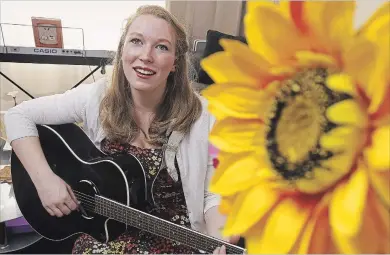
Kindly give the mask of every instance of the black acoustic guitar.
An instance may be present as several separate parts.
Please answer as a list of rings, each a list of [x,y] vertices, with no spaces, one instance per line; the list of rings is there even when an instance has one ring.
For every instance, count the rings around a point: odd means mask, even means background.
[[[38,125],[39,139],[45,156],[53,172],[71,186],[77,198],[81,204],[80,209],[62,217],[50,216],[42,205],[35,187],[23,166],[14,152],[12,152],[11,165],[11,171],[15,197],[22,214],[33,229],[45,238],[56,241],[63,240],[77,233],[87,233],[103,243],[114,239],[126,230],[128,226],[135,227],[194,248],[206,253],[212,253],[215,248],[225,244],[227,253],[234,254],[242,254],[246,250],[242,248],[223,241],[145,213],[144,209],[151,204],[150,193],[147,188],[145,172],[138,159],[131,155],[112,157],[105,154],[96,147],[80,127],[74,124],[65,124],[63,125]]]

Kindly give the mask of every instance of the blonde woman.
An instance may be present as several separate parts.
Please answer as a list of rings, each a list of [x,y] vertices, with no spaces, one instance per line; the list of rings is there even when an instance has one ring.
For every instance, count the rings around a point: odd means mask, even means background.
[[[58,124],[82,122],[86,133],[99,149],[108,154],[118,153],[123,154],[130,153],[137,156],[147,172],[148,181],[154,181],[153,191],[160,209],[148,212],[157,216],[216,237],[220,237],[219,230],[224,221],[217,209],[219,198],[206,190],[213,171],[212,161],[208,160],[208,133],[214,121],[206,110],[206,102],[192,91],[189,83],[187,61],[188,42],[183,28],[170,13],[163,8],[155,6],[143,6],[129,20],[118,45],[113,74],[110,80],[103,79],[92,84],[85,84],[64,93],[27,101],[9,110],[5,116],[7,135],[16,154],[32,179],[44,207],[51,216],[61,217],[70,213],[77,208],[77,201],[69,186],[60,178],[53,173],[44,157],[39,141],[36,124]],[[76,241],[73,249],[73,253],[200,253],[197,251],[142,231],[132,229],[117,240],[104,244],[98,242],[88,235],[82,235]],[[177,151],[174,171],[159,168],[164,160],[164,147],[172,131],[177,131],[184,134]],[[216,252],[224,252],[224,248],[216,248]],[[173,161],[165,164],[172,165]]]

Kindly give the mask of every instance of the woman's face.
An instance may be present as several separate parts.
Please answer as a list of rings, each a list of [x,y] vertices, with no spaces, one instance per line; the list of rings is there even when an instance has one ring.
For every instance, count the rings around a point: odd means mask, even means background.
[[[167,79],[170,72],[175,70],[174,61],[175,63],[175,32],[171,25],[166,21],[151,15],[141,15],[135,19],[129,27],[124,45],[122,57],[122,62],[125,75],[132,89],[143,91],[165,90]]]

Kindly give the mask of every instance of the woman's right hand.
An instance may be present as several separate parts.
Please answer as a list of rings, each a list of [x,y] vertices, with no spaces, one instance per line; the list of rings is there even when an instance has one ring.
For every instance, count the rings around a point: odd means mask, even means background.
[[[69,215],[73,211],[77,209],[79,203],[72,190],[70,186],[63,180],[53,172],[50,172],[45,175],[41,177],[41,181],[34,184],[36,188],[40,199],[44,207],[51,216],[61,217],[65,215]]]
[[[29,136],[18,139],[16,139],[11,142],[11,146],[22,164],[28,173],[37,191],[42,204],[50,215],[60,217],[67,215],[72,211],[77,209],[79,204],[70,186],[65,183],[61,178],[54,173],[47,162],[41,146],[39,138],[35,136]]]

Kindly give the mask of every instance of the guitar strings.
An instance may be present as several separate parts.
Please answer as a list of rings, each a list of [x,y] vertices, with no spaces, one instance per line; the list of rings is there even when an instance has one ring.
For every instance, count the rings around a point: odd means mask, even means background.
[[[89,195],[80,192],[75,190],[75,191],[79,196],[81,201],[84,201],[85,205],[85,209],[94,212],[98,203],[95,198]],[[110,208],[111,210],[109,211],[115,211],[113,212],[121,213],[120,209],[115,207],[115,205],[113,208],[110,204],[106,203]],[[179,229],[178,227],[176,233],[183,237],[187,238],[187,236],[183,236]],[[128,221],[128,217],[124,218],[120,216],[119,216],[121,219],[126,221],[126,224]],[[197,243],[202,246],[199,247],[204,247],[204,241],[208,241],[209,240],[205,240],[201,243],[203,244]],[[142,222],[139,223],[149,223],[146,221],[139,220],[137,220]],[[216,241],[219,245],[222,244],[226,244],[219,241]],[[236,250],[237,248],[233,246],[231,247],[226,247],[228,248],[232,248]],[[165,228],[165,230],[170,230],[168,226],[168,229]],[[239,251],[241,251],[242,253],[241,247]],[[215,240],[214,242],[211,242],[215,244]],[[107,209],[107,213],[109,213],[108,211]],[[103,203],[104,205],[104,200]],[[120,210],[115,210],[118,209]],[[176,225],[171,225],[174,226]]]
[[[110,214],[111,212],[118,213],[116,216],[123,220],[127,223],[129,219],[127,212],[125,218],[123,218],[121,212],[120,208],[115,207],[108,203],[104,203],[104,200],[100,202],[96,200],[96,196],[91,196],[76,190],[72,190],[75,192],[76,197],[78,197],[83,206],[83,208],[87,210],[92,212],[96,212],[97,205],[102,204],[108,206],[110,210],[106,209],[106,213]],[[236,252],[233,253],[242,253],[241,249],[234,246],[230,246],[223,242],[210,239],[211,240],[190,240],[191,242],[195,241],[195,245],[196,245],[198,249],[204,249],[204,243],[210,243],[214,245],[218,245],[225,244],[227,251],[231,250]],[[186,233],[181,233],[182,229],[177,227],[173,223],[172,227],[176,227],[175,235],[178,235],[188,241]],[[148,226],[148,225],[148,221],[143,221],[142,218],[138,218],[138,220],[130,218],[130,221],[135,220],[135,223],[139,222],[139,224],[144,223],[144,226]],[[165,229],[164,225],[160,225],[159,229],[164,228],[163,230],[171,231],[170,227],[166,228]],[[151,232],[152,232],[148,227],[146,228]],[[211,248],[208,248],[212,251],[214,250]],[[104,209],[102,212],[104,213]],[[138,225],[134,224],[132,225]],[[155,227],[155,225],[152,226]]]
[[[194,238],[190,239],[185,231],[183,234],[180,230],[173,232],[171,228],[168,226],[161,225],[156,227],[156,226],[149,222],[141,219],[133,219],[119,216],[119,218],[125,221],[128,226],[130,221],[131,225],[136,227],[142,224],[144,231],[145,229],[149,232],[158,235],[163,231],[169,233],[169,238],[172,236],[180,236],[182,241],[178,240],[177,238],[173,240],[179,243],[187,244],[189,246],[201,250],[205,250],[209,252],[209,253],[213,252],[214,248],[223,245],[224,243],[207,239],[205,240],[201,238]],[[233,246],[231,247],[225,244],[226,246],[227,252],[235,254],[239,254],[243,252],[242,248],[237,248]],[[109,212],[118,213],[120,216],[121,210],[117,211],[115,207]],[[110,217],[110,215],[106,216],[114,219],[118,218],[118,215],[115,217]],[[157,228],[160,232],[156,232]],[[168,236],[162,236],[166,238]]]

